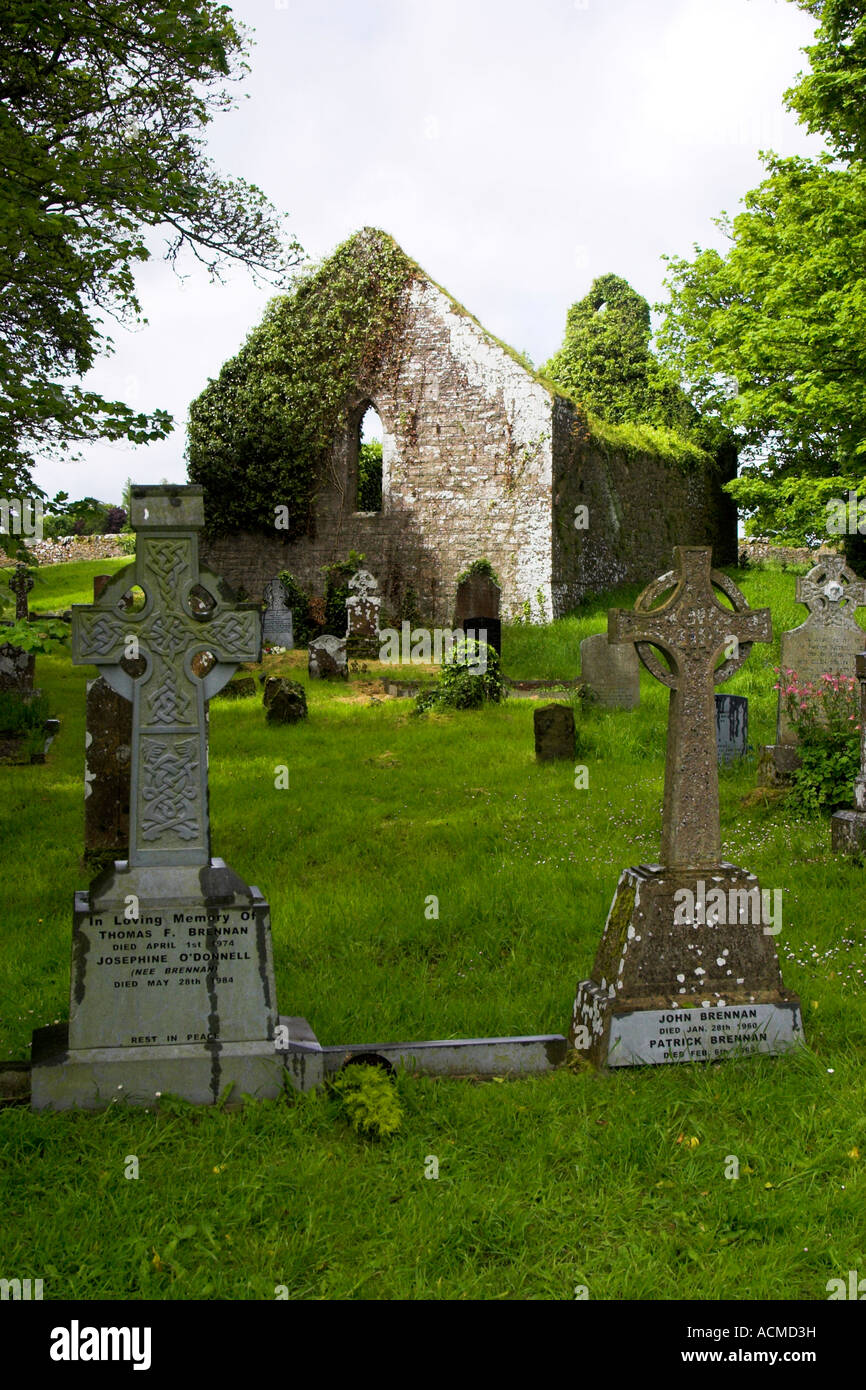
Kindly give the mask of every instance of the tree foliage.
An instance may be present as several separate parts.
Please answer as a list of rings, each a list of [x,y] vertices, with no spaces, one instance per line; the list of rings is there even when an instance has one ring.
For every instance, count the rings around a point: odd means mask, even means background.
[[[674,372],[660,362],[651,349],[650,304],[620,276],[608,274],[595,279],[588,294],[569,308],[563,346],[544,367],[542,372],[575,399],[582,407],[612,424],[646,424],[672,429],[711,449],[721,442],[721,436],[703,428],[700,415],[680,387]]]
[[[298,245],[283,236],[282,222],[256,185],[220,176],[203,152],[202,131],[215,114],[234,105],[229,85],[245,72],[245,32],[235,24],[227,7],[207,0],[138,0],[132,5],[113,0],[5,0],[0,17],[0,484],[28,488],[34,453],[62,452],[74,441],[103,438],[143,442],[167,435],[173,424],[164,409],[143,413],[74,384],[113,343],[103,329],[107,318],[129,323],[141,318],[133,269],[148,258],[154,229],[167,233],[166,256],[172,263],[186,247],[217,277],[230,262],[241,262],[257,273],[281,277],[298,258]]]
[[[688,384],[692,400],[706,413],[734,428],[746,450],[742,475],[728,486],[754,533],[775,535],[794,545],[827,537],[827,501],[866,484],[866,228],[866,169],[858,157],[845,165],[828,153],[813,159],[764,155],[767,178],[744,198],[744,211],[731,219],[724,215],[715,222],[731,244],[725,254],[695,246],[692,260],[668,257],[670,302],[659,338],[660,355]],[[838,152],[856,153],[855,127],[864,113],[851,107],[852,94],[866,82],[863,3],[803,2],[803,6],[822,21],[816,46],[808,50],[815,70],[788,93],[788,101],[812,127],[823,129]]]

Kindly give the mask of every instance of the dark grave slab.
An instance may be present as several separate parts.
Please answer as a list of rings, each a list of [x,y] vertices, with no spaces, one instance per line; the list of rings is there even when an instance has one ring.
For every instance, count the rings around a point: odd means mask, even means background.
[[[308,714],[306,693],[302,684],[285,678],[271,677],[266,681],[263,696],[263,703],[266,710],[267,721],[273,723],[294,724],[306,719]]]
[[[477,574],[462,580],[457,587],[455,605],[454,628],[465,629],[467,619],[477,620],[479,618],[500,619],[501,591],[499,586],[489,575]]]
[[[569,706],[555,703],[534,710],[535,753],[537,761],[542,762],[564,759],[573,761],[575,754],[575,721],[573,709]]]
[[[715,697],[716,709],[716,725],[718,757],[720,763],[729,763],[745,756],[748,751],[748,697],[716,693]]]
[[[463,624],[463,630],[468,638],[472,638],[493,648],[501,656],[502,639],[501,634],[501,621],[497,618],[485,617],[476,615],[465,620]]]

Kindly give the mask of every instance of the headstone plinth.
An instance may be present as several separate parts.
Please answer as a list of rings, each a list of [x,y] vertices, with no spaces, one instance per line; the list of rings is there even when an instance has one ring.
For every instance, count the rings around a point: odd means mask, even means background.
[[[204,519],[201,487],[132,487],[132,521],[138,536],[135,564],[116,576],[93,605],[73,609],[73,661],[100,667],[109,686],[132,703],[128,858],[112,864],[75,898],[69,1025],[36,1032],[33,1045],[32,1107],[100,1109],[118,1100],[152,1106],[159,1094],[172,1093],[195,1103],[280,1095],[287,1074],[297,1084],[315,1084],[315,1063],[287,1073],[288,1050],[280,1051],[268,907],[262,895],[211,854],[208,808],[206,702],[229,680],[240,662],[260,659],[261,630],[258,606],[237,604],[224,584],[198,564],[198,532]],[[144,592],[143,605],[119,611],[118,598],[133,584]]]
[[[588,1043],[581,1053],[598,1066],[650,1065],[680,1061],[707,1061],[754,1052],[775,1053],[787,1050],[803,1037],[798,998],[784,990],[771,923],[764,921],[764,901],[756,876],[724,862],[702,879],[693,873],[648,866],[627,869],[621,876],[590,979],[577,987],[571,1039]]]
[[[643,590],[632,612],[610,611],[609,640],[634,643],[645,667],[670,690],[669,718],[662,833],[662,864],[626,869],[620,879],[590,978],[578,984],[570,1039],[577,1050],[600,1067],[698,1060],[756,1052],[781,1053],[803,1038],[798,999],[784,989],[775,946],[779,899],[763,894],[754,875],[721,860],[716,722],[714,685],[729,678],[747,658],[753,642],[772,640],[769,610],[750,611],[740,590],[723,573],[711,569],[711,550],[697,547],[676,547],[677,568]],[[722,606],[713,590],[721,591],[733,607]]]

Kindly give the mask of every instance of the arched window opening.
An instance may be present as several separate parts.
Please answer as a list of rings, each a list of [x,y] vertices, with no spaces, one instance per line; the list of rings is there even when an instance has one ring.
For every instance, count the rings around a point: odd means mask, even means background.
[[[382,484],[383,432],[381,418],[371,403],[365,411],[359,423],[357,508],[358,512],[382,512]]]

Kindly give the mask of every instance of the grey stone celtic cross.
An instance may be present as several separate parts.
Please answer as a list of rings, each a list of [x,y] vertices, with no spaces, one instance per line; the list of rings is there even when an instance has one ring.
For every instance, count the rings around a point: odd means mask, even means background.
[[[131,522],[138,535],[135,563],[114,577],[95,604],[74,606],[72,622],[72,661],[98,666],[111,688],[133,702],[132,733],[129,866],[210,864],[205,702],[226,684],[240,662],[259,660],[261,647],[260,619],[256,605],[236,603],[218,578],[198,565],[198,531],[203,523],[203,490],[199,487],[142,487],[132,489]],[[133,586],[139,586],[145,597],[141,609],[118,612],[118,599]],[[196,676],[192,661],[201,652],[212,652],[217,659],[204,676]],[[134,678],[124,666],[138,657],[144,673]]]
[[[796,601],[807,607],[810,617],[817,614],[823,627],[848,627],[852,622],[854,609],[866,605],[866,582],[859,579],[847,566],[843,556],[830,556],[823,560],[807,574],[796,579]]]
[[[711,548],[675,547],[676,568],[650,584],[637,599],[634,611],[609,610],[609,642],[634,643],[641,661],[656,678],[670,688],[670,694],[661,855],[662,864],[669,868],[711,868],[721,861],[716,725],[714,687],[730,678],[745,661],[754,641],[769,642],[773,636],[769,609],[750,610],[742,593],[724,574],[711,568]],[[723,607],[714,594],[714,586],[727,596],[734,608]],[[663,667],[652,647],[658,648],[668,658],[670,669]],[[673,587],[674,592],[656,608],[653,604]]]

